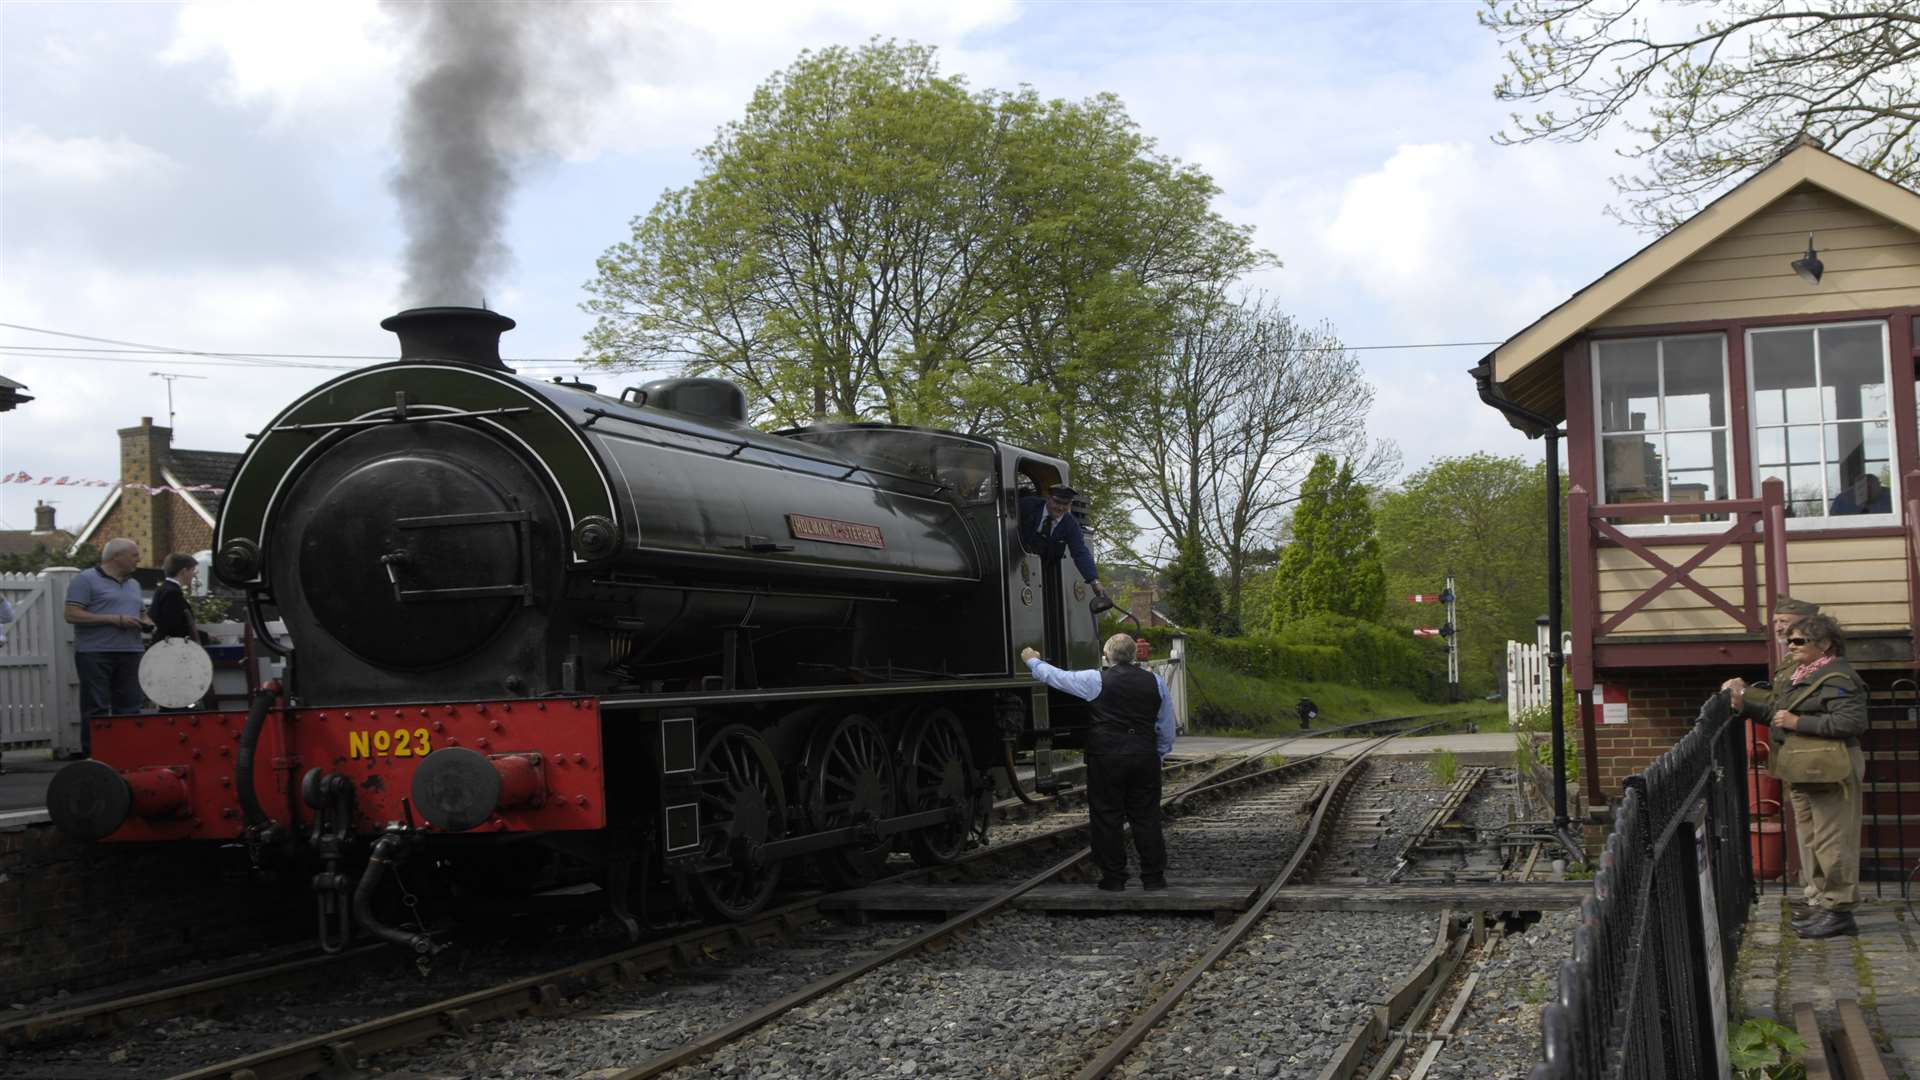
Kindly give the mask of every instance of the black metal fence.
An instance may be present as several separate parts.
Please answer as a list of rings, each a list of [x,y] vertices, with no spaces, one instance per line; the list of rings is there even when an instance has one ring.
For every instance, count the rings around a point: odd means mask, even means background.
[[[1744,724],[1731,720],[1724,694],[1707,700],[1692,729],[1641,774],[1628,779],[1594,877],[1592,896],[1583,901],[1571,959],[1562,963],[1558,996],[1542,1016],[1543,1061],[1532,1068],[1528,1080],[1627,1080],[1721,1076],[1729,982],[1753,895],[1747,808],[1747,736]]]

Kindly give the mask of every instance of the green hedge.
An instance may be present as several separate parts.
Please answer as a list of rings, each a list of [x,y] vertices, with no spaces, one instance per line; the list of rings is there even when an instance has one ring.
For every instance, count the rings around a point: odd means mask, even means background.
[[[1257,677],[1335,683],[1379,689],[1400,688],[1425,693],[1433,688],[1434,655],[1402,631],[1344,616],[1320,613],[1289,624],[1278,633],[1223,637],[1198,630],[1186,633],[1192,653],[1237,673]],[[1156,627],[1144,632],[1157,656],[1165,656],[1175,631]]]

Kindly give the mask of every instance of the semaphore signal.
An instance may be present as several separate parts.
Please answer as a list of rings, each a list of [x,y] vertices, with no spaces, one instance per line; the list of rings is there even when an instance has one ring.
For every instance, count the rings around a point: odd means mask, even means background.
[[[1412,594],[1407,597],[1411,603],[1442,603],[1446,605],[1446,621],[1439,627],[1415,627],[1412,632],[1415,638],[1445,637],[1448,645],[1448,677],[1451,701],[1460,701],[1458,647],[1455,612],[1456,597],[1453,578],[1449,575],[1445,580],[1443,591],[1438,594]]]

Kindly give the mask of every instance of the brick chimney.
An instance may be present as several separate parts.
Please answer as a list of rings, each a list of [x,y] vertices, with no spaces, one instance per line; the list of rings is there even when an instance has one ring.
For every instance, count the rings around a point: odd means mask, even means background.
[[[157,567],[167,554],[171,535],[170,511],[173,499],[165,496],[151,496],[144,490],[123,488],[119,513],[113,516],[120,522],[121,535],[131,538],[139,545],[142,565]],[[162,470],[168,458],[172,433],[170,428],[154,425],[151,417],[142,417],[139,426],[119,430],[122,484],[163,485]],[[101,536],[96,547],[113,537]]]
[[[34,510],[35,515],[34,534],[49,534],[56,531],[55,516],[56,508],[42,501],[37,501]]]

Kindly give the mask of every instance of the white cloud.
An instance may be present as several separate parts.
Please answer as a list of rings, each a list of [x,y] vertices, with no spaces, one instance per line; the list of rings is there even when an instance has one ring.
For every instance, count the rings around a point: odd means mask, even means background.
[[[11,256],[0,286],[0,306],[11,322],[155,345],[211,351],[272,348],[276,351],[391,355],[393,339],[374,324],[396,288],[397,274],[358,265],[195,272],[74,265],[55,256],[22,253]],[[320,369],[218,366],[183,357],[148,358],[106,351],[86,360],[67,354],[28,359],[0,344],[0,363],[9,377],[26,384],[35,400],[9,413],[0,425],[0,471],[111,480],[120,474],[115,430],[150,416],[165,424],[166,384],[148,373],[157,369],[202,377],[175,384],[176,445],[194,449],[244,450],[246,439],[300,391],[340,372]],[[47,490],[0,484],[0,527],[25,527],[35,497],[52,497]],[[80,524],[100,494],[95,488],[60,488],[59,518],[63,523]],[[84,341],[6,330],[7,345],[87,347]],[[353,361],[320,361],[351,367]]]
[[[388,18],[371,0],[334,0],[328,3],[260,2],[256,0],[194,0],[180,8],[173,38],[160,53],[160,60],[173,66],[213,61],[223,69],[218,91],[231,105],[264,106],[276,123],[295,123],[322,115],[338,118],[376,107],[382,113],[378,131],[385,132],[383,101],[390,107],[399,46]]]
[[[169,181],[180,171],[180,165],[166,154],[125,137],[74,136],[68,137],[53,136],[28,125],[8,130],[0,139],[0,162],[12,182],[39,182],[62,187],[96,187],[112,184],[137,184],[149,187]]]
[[[691,149],[708,141],[716,127],[738,114],[755,86],[807,48],[858,44],[878,35],[955,48],[966,35],[1013,20],[1017,12],[1011,0],[939,5],[902,1],[830,0],[826,2],[612,4],[578,8],[591,23],[551,46],[553,54],[539,62],[553,93],[566,97],[588,68],[605,68],[612,86],[595,86],[586,100],[574,101],[578,114],[560,119],[551,149],[562,159],[579,163],[607,154]],[[274,128],[317,123],[337,137],[378,144],[389,136],[408,72],[409,46],[405,30],[372,0],[309,4],[194,0],[183,7],[161,59],[176,66],[210,61],[221,69],[216,92],[230,106],[265,109]],[[956,49],[945,57],[947,70],[979,76],[1001,73],[1004,65]],[[540,5],[528,5],[529,18],[540,17]]]
[[[1326,229],[1326,246],[1372,276],[1391,276],[1402,280],[1435,273],[1445,243],[1454,238],[1457,211],[1472,163],[1472,150],[1461,143],[1400,146],[1379,170],[1356,177],[1347,184],[1338,212]]]

